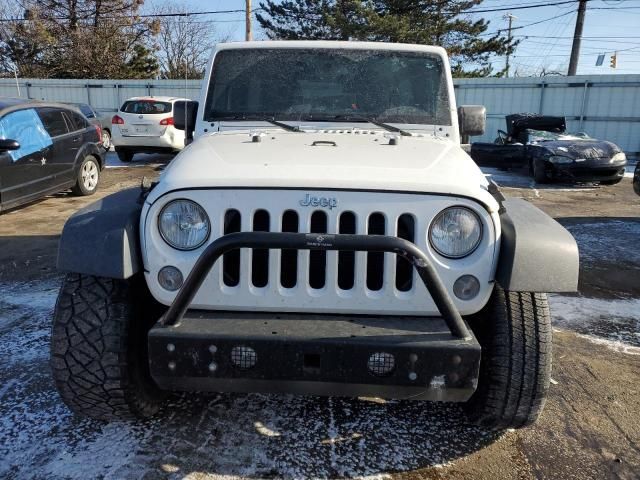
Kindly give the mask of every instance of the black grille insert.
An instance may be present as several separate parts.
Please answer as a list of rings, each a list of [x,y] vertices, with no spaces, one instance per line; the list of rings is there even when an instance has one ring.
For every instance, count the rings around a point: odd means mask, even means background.
[[[240,274],[240,250],[234,250],[224,254],[223,259],[223,280],[224,284],[231,287],[235,287],[239,284]],[[224,219],[224,234],[240,232],[241,228],[241,213],[237,210],[233,209],[226,211]]]
[[[264,287],[268,284],[269,262],[269,249],[252,249],[252,282],[254,286],[260,288]],[[253,222],[253,231],[268,232],[270,219],[269,214],[266,210],[258,210],[254,213]]]
[[[309,254],[309,283],[312,288],[316,289],[320,289],[324,287],[326,282],[326,260],[327,256],[326,251],[320,250],[311,250]],[[327,233],[327,214],[323,211],[314,211],[311,217],[311,224],[310,233]]]
[[[384,270],[384,253],[380,252],[367,252],[367,274],[366,283],[368,290],[377,291],[381,290],[383,286]],[[367,231],[369,235],[385,235],[385,216],[381,213],[377,212],[372,214],[371,214],[368,220],[368,229]]]
[[[340,289],[349,290],[354,287],[355,277],[355,252],[351,251],[338,251],[338,285]],[[356,234],[356,215],[352,212],[345,212],[340,215],[339,224],[339,234]]]
[[[280,282],[283,288],[293,288],[297,283],[298,259],[298,254],[297,250],[283,249],[281,253],[281,275]],[[297,233],[299,230],[299,220],[298,213],[292,210],[288,210],[284,212],[282,219],[282,232],[293,233]]]
[[[395,281],[396,285],[396,289],[403,292],[410,291],[413,285],[413,268],[410,262],[398,255],[396,257],[396,277]],[[398,218],[397,229],[397,236],[411,242],[415,242],[415,222],[413,216],[409,214],[403,214]]]

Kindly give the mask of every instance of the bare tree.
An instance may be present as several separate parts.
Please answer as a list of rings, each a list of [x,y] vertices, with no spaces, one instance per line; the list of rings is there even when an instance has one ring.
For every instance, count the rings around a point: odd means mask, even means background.
[[[27,77],[60,78],[151,78],[157,76],[158,64],[148,45],[155,33],[154,21],[138,17],[143,0],[0,0],[0,13],[4,20],[0,26],[0,68],[6,74],[15,68],[20,76]]]
[[[212,22],[196,17],[188,17],[186,8],[168,4],[157,8],[154,13],[165,15],[159,19],[159,32],[156,38],[157,50],[157,55],[160,65],[160,74],[163,78],[174,79],[202,79],[211,48],[219,41],[227,41],[226,37],[217,33]]]

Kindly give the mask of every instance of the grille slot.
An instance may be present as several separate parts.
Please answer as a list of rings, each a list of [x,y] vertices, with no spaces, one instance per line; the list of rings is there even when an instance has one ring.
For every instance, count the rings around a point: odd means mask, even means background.
[[[297,282],[298,262],[298,254],[297,250],[283,249],[281,255],[281,264],[280,266],[281,272],[280,282],[283,288],[291,288],[295,287]],[[298,213],[292,210],[286,210],[282,217],[282,232],[295,233],[299,232],[299,220]]]
[[[413,267],[409,261],[400,256],[396,256],[396,277],[395,282],[397,290],[404,292],[410,291],[413,286]],[[413,216],[409,214],[403,214],[398,218],[397,227],[397,236],[411,242],[415,242],[415,222]]]
[[[384,277],[384,253],[380,252],[368,252],[367,257],[367,265],[366,284],[368,289],[372,291],[378,291],[382,289]],[[381,213],[377,212],[372,214],[371,214],[368,220],[368,227],[367,232],[371,235],[385,235],[385,216]]]
[[[326,251],[320,250],[312,250],[309,254],[309,284],[311,288],[318,289],[324,288],[326,281],[326,263],[327,255]],[[327,214],[323,211],[314,211],[311,217],[310,233],[327,233]]]
[[[338,251],[338,287],[343,290],[349,290],[354,287],[355,279],[355,252],[351,251]],[[344,212],[340,215],[339,224],[339,234],[356,234],[356,218],[354,212]]]
[[[269,259],[269,249],[252,249],[252,283],[255,287],[262,288],[268,285]],[[269,214],[266,210],[258,210],[254,213],[253,222],[253,231],[260,232],[268,232],[270,219]]]
[[[232,251],[225,253],[223,257],[223,281],[226,286],[233,287],[237,286],[239,284],[240,274],[240,250],[232,250]],[[224,222],[224,234],[239,232],[241,231],[241,215],[239,211],[234,209],[225,211]]]

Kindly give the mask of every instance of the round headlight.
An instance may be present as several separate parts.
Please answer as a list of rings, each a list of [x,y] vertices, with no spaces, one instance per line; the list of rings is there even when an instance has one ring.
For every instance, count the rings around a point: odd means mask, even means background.
[[[435,218],[431,224],[429,231],[429,240],[431,245],[440,255],[450,258],[460,258],[470,255],[478,246],[482,237],[482,225],[478,215],[471,210],[465,207],[450,207],[440,212]]]
[[[210,222],[206,213],[202,207],[196,203],[190,200],[180,199],[171,202],[164,206],[160,213],[158,221],[159,232],[164,240],[172,247],[181,250],[192,250],[197,248],[204,244],[208,238],[210,233]]]

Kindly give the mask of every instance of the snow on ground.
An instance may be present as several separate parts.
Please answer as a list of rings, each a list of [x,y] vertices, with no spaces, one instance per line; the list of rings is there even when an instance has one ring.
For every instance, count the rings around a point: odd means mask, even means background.
[[[48,367],[48,347],[51,317],[58,284],[45,282],[38,284],[0,284],[4,294],[0,309],[0,440],[0,478],[158,478],[227,478],[237,476],[298,478],[309,477],[379,476],[391,472],[449,463],[496,440],[497,434],[466,424],[460,406],[415,402],[377,402],[369,400],[262,395],[220,394],[174,396],[162,414],[150,421],[107,424],[73,417],[60,400],[53,386]],[[639,353],[638,318],[639,300],[602,300],[554,295],[550,299],[555,326],[576,331],[623,353]]]
[[[2,284],[3,298],[0,311],[0,410],[0,478],[158,478],[182,478],[192,475],[198,478],[220,478],[233,476],[280,477],[378,476],[385,473],[448,463],[495,440],[497,434],[467,424],[459,406],[413,402],[375,402],[366,400],[264,395],[187,395],[174,397],[161,415],[151,421],[107,424],[73,417],[58,397],[51,380],[48,365],[50,322],[57,283]]]
[[[554,326],[574,331],[591,341],[595,343],[604,345],[620,353],[640,355],[640,299],[616,300],[607,300],[572,296],[550,295],[550,308]]]
[[[572,234],[576,238],[579,248],[581,264],[590,264],[609,261],[625,264],[625,269],[630,265],[640,270],[640,221],[632,219],[626,220],[604,220],[590,221],[564,225]]]

